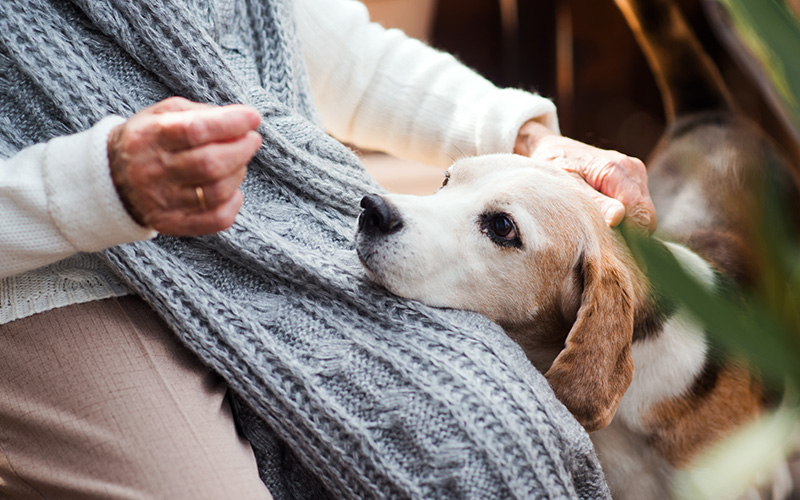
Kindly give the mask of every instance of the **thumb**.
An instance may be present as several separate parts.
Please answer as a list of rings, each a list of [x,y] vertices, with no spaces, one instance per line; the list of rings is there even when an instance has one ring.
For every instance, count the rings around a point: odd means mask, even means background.
[[[601,193],[596,191],[591,195],[597,204],[605,220],[610,227],[614,227],[621,223],[625,216],[626,210],[622,202],[604,195]]]

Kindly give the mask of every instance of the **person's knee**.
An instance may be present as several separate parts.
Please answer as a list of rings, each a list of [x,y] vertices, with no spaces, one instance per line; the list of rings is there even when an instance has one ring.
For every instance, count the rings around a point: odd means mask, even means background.
[[[6,363],[0,363],[0,393],[10,396],[0,400],[0,498],[177,498],[271,498],[260,478],[251,446],[238,435],[226,397],[227,387],[180,344],[166,326],[145,306],[131,299],[102,301],[58,309],[6,325],[0,340],[0,351]]]

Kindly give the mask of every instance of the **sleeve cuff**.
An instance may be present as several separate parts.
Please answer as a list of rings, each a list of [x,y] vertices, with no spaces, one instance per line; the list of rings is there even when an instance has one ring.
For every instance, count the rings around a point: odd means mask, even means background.
[[[48,202],[48,210],[57,228],[78,251],[91,252],[103,250],[120,244],[153,238],[157,234],[154,230],[141,226],[129,216],[121,201],[111,178],[107,153],[107,138],[112,129],[126,120],[117,116],[111,116],[102,120],[90,129],[75,135],[56,138],[47,143],[44,161],[44,179]]]
[[[500,90],[489,98],[479,115],[475,131],[476,135],[475,140],[478,155],[498,153],[509,153],[513,151],[516,139],[522,125],[531,120],[538,121],[556,133],[560,133],[555,104],[550,100],[538,95],[515,89],[508,88]]]

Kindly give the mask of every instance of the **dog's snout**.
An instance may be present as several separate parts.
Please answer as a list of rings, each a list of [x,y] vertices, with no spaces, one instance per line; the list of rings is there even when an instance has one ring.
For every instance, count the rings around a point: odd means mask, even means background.
[[[403,224],[402,220],[396,208],[391,205],[382,197],[376,194],[370,194],[363,197],[360,204],[363,210],[359,217],[358,225],[361,231],[375,230],[382,233],[387,234],[395,232],[401,228]]]

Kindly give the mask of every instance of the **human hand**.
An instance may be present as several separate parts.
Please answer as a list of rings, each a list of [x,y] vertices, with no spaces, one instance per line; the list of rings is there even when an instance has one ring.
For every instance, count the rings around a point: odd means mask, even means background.
[[[255,130],[260,122],[260,113],[244,105],[216,106],[197,103],[178,97],[171,97],[137,113],[110,133],[107,143],[108,156],[112,179],[123,204],[133,218],[142,226],[150,227],[163,234],[179,236],[193,236],[221,231],[231,226],[243,202],[243,196],[239,187],[245,176],[248,163],[261,146],[261,137]]]
[[[557,134],[538,122],[530,121],[522,126],[517,137],[514,153],[554,162],[581,180],[591,188],[591,192],[609,226],[616,226],[625,218],[636,226],[651,233],[655,231],[657,224],[655,209],[649,193],[645,166],[639,159],[627,156],[619,152],[599,149]]]

